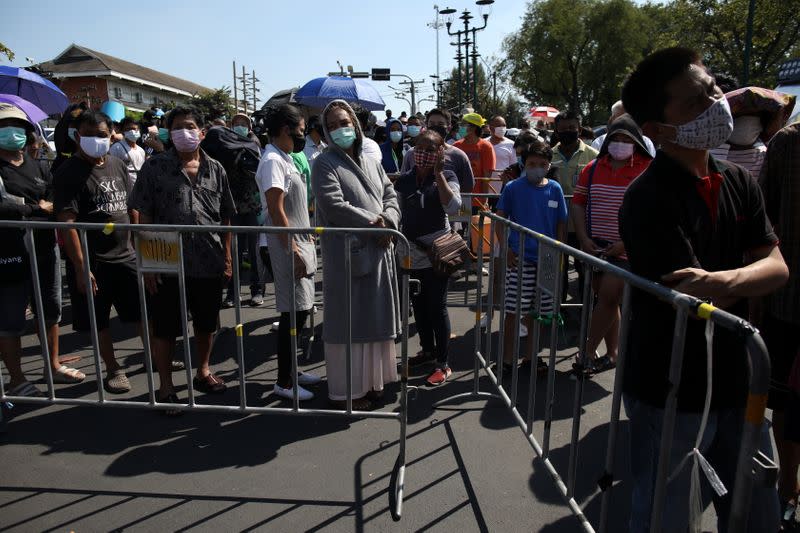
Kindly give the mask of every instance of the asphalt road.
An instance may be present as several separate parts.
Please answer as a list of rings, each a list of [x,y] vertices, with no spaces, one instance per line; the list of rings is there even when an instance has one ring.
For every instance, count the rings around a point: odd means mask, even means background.
[[[266,415],[237,416],[195,412],[173,419],[148,410],[65,406],[38,408],[20,405],[0,440],[0,530],[5,531],[423,531],[581,531],[579,524],[500,400],[455,402],[433,409],[434,402],[472,389],[474,313],[466,308],[451,308],[455,338],[452,350],[453,379],[436,389],[424,386],[425,368],[413,373],[408,418],[408,463],[402,521],[393,523],[389,511],[388,482],[397,453],[399,426],[395,421]],[[576,498],[593,524],[599,521],[601,497],[596,482],[603,472],[614,372],[606,372],[585,384]],[[250,405],[287,405],[271,395],[276,369],[273,298],[263,308],[244,308],[247,398]],[[575,383],[569,376],[576,334],[574,321],[560,331],[551,448],[551,462],[566,477]],[[134,330],[114,321],[116,356],[128,369],[134,390],[121,398],[146,400],[147,390],[141,343]],[[89,336],[72,332],[68,325],[62,329],[62,352],[81,355],[77,366],[89,376],[81,385],[57,385],[58,396],[95,398],[97,393]],[[237,404],[241,384],[235,361],[235,338],[230,328],[218,335],[211,366],[228,381],[229,389],[223,396],[198,396],[198,402]],[[625,531],[629,505],[627,423],[623,418],[620,429],[610,531]],[[32,334],[24,338],[24,368],[30,379],[40,380],[42,369],[38,340]],[[317,338],[303,367],[324,375],[325,367],[320,338],[323,309],[317,315]],[[538,378],[534,436],[542,440],[546,380]],[[308,406],[326,408],[324,381]],[[522,374],[519,395],[524,412],[528,397],[527,374]],[[391,386],[385,411],[395,409],[398,386]],[[185,374],[175,374],[179,397],[186,398]],[[223,327],[235,323],[232,309],[222,312]],[[416,335],[409,341],[411,355],[419,348]],[[481,390],[491,390],[486,377],[481,379]],[[68,300],[63,323],[70,324]],[[456,294],[450,295],[453,304],[463,300]]]

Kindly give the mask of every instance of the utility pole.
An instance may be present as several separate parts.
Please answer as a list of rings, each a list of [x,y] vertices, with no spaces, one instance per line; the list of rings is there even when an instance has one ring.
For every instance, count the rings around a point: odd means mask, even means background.
[[[242,77],[241,75],[242,90],[243,98],[242,96],[244,110],[243,111],[246,115],[248,111],[248,102],[247,79],[247,75],[246,70],[244,65],[242,65]]]
[[[258,100],[257,95],[258,89],[256,89],[256,82],[261,80],[256,79],[256,74],[254,70],[252,72],[252,89],[253,107],[253,111],[254,113],[257,109],[257,104]]]
[[[411,109],[411,115],[415,115],[417,111],[416,106],[416,84],[420,84],[424,83],[424,79],[422,80],[415,80],[411,79],[408,81],[402,81],[398,84],[405,85],[410,85]]]
[[[428,23],[427,26],[435,29],[436,33],[436,74],[437,76],[441,74],[439,60],[440,49],[439,44],[439,29],[445,25],[439,20],[439,14],[440,14],[438,5],[434,5],[434,7],[436,14],[435,20],[432,23]]]
[[[238,111],[238,103],[237,86],[237,82],[236,63],[234,59],[233,64],[233,81],[234,103],[234,107],[236,111],[237,113]]]

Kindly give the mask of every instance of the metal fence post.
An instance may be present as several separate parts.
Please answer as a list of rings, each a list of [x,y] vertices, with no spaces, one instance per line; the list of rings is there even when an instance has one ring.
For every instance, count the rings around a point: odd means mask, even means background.
[[[94,300],[94,294],[91,281],[91,260],[86,233],[86,230],[79,230],[79,237],[83,255],[84,263],[84,281],[86,285],[86,294],[89,314],[91,335],[94,351],[94,356],[95,370],[98,387],[98,398],[101,404],[105,401],[105,394],[100,363],[99,334],[98,334]],[[76,281],[78,274],[76,271]]]
[[[187,294],[184,255],[184,240],[182,234],[178,240],[179,250],[179,267],[178,274],[179,300],[182,328],[184,339],[183,345],[184,349],[185,372],[187,380],[187,388],[190,407],[195,405],[194,391],[192,375],[192,368],[190,339],[188,325]]]
[[[39,277],[38,260],[37,253],[35,248],[34,229],[26,230],[25,236],[31,253],[31,262],[32,281],[34,292],[34,300],[37,311],[37,319],[39,330],[40,343],[43,350],[44,376],[48,389],[48,395],[51,400],[55,398],[52,369],[50,358],[50,347],[48,343],[46,325],[41,290],[41,281]]]
[[[670,365],[669,380],[669,391],[665,404],[656,481],[654,494],[651,524],[651,531],[655,533],[660,532],[665,500],[667,480],[670,466],[670,457],[677,414],[677,394],[680,382],[687,325],[688,313],[685,307],[679,307],[677,311],[676,316]]]
[[[234,328],[237,354],[237,362],[239,369],[240,388],[239,394],[240,407],[243,411],[246,407],[246,369],[244,361],[243,330],[241,303],[241,287],[238,242],[238,234],[231,232],[232,281],[234,285],[234,296],[235,302],[234,311],[236,324]],[[258,258],[251,258],[251,272],[258,269]]]

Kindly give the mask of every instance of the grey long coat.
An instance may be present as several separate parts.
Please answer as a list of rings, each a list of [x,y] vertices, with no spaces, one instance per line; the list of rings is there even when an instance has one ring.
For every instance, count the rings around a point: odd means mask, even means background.
[[[399,205],[394,188],[379,163],[357,155],[355,161],[332,142],[326,130],[329,148],[316,159],[312,172],[312,185],[316,201],[316,212],[319,224],[326,227],[368,228],[380,214],[388,226],[398,229],[400,217]],[[359,343],[383,341],[395,338],[400,330],[400,320],[397,277],[393,256],[393,246],[381,248],[376,238],[354,238],[351,252],[352,276],[351,322],[352,342]],[[323,341],[327,343],[346,344],[346,335],[345,236],[322,233],[324,313]],[[356,143],[356,152],[360,154],[360,143]]]

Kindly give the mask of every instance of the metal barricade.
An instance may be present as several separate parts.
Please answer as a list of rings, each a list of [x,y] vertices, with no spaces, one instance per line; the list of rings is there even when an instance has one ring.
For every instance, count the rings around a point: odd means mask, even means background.
[[[156,396],[148,320],[142,320],[148,401],[106,399],[103,385],[93,291],[87,291],[95,376],[98,386],[98,399],[56,397],[48,345],[44,338],[45,326],[43,313],[37,313],[44,366],[44,376],[47,387],[47,397],[8,396],[4,388],[2,374],[0,370],[0,404],[7,402],[46,405],[70,405],[248,414],[257,413],[297,416],[328,416],[354,418],[369,418],[398,421],[400,426],[399,451],[390,479],[389,506],[393,519],[399,520],[402,512],[406,458],[408,379],[408,325],[410,248],[405,237],[396,230],[377,228],[296,228],[138,224],[65,223],[22,221],[0,221],[0,228],[15,228],[26,230],[25,239],[29,252],[36,309],[43,309],[41,289],[33,230],[53,229],[78,231],[83,256],[88,262],[90,254],[86,232],[96,231],[108,234],[120,230],[133,232],[136,241],[138,280],[141,316],[148,317],[144,278],[145,274],[165,274],[178,276],[185,367],[189,402],[177,404],[157,402]],[[388,235],[394,237],[403,251],[406,269],[400,269],[402,298],[400,311],[402,316],[399,408],[395,411],[358,411],[353,409],[352,344],[351,340],[352,318],[350,297],[346,298],[347,326],[346,365],[346,408],[342,410],[299,408],[298,387],[293,387],[292,407],[286,408],[248,405],[246,397],[246,374],[244,356],[244,327],[241,314],[239,260],[233,260],[233,276],[235,291],[235,326],[237,361],[240,389],[238,405],[208,405],[196,403],[192,385],[192,361],[189,335],[182,235],[208,232],[233,234],[231,241],[231,258],[238,258],[238,233],[265,233],[287,235],[345,235],[345,283],[350,296],[351,270],[351,245],[355,236],[376,238]],[[292,375],[297,376],[297,328],[293,298],[291,324]],[[85,271],[86,286],[91,288],[90,271],[89,267]],[[293,277],[291,290],[294,295],[295,281]]]
[[[480,227],[490,220],[492,245],[499,225],[502,232],[500,262],[502,272],[506,271],[509,230],[517,231],[520,236],[517,269],[518,288],[521,286],[523,258],[526,242],[535,239],[538,243],[537,283],[533,300],[535,306],[544,293],[553,298],[553,317],[557,316],[561,306],[562,271],[568,255],[578,259],[584,264],[586,278],[583,290],[579,350],[579,366],[586,368],[589,358],[586,352],[593,297],[591,285],[593,270],[611,274],[624,280],[620,342],[604,468],[598,483],[602,496],[599,530],[606,531],[609,516],[624,374],[628,323],[632,288],[643,291],[673,306],[676,312],[669,376],[669,392],[666,402],[652,516],[652,532],[659,531],[664,509],[669,460],[677,411],[677,392],[679,387],[687,322],[690,316],[711,322],[741,335],[747,348],[751,370],[743,435],[731,505],[730,531],[746,530],[751,490],[756,479],[766,482],[774,476],[776,465],[758,451],[759,434],[764,420],[770,371],[768,354],[758,331],[745,320],[693,297],[674,291],[489,212],[481,212]],[[547,471],[567,504],[585,531],[595,531],[575,497],[580,432],[585,374],[578,372],[575,390],[567,472],[559,473],[550,460],[550,442],[555,392],[555,375],[557,344],[557,320],[551,320],[549,357],[542,440],[533,435],[537,374],[535,367],[531,370],[526,412],[524,418],[517,404],[518,364],[512,364],[511,390],[503,386],[503,341],[505,321],[500,320],[496,373],[490,367],[492,360],[492,316],[495,298],[503,299],[506,281],[504,275],[500,295],[496,295],[493,284],[489,284],[487,301],[482,305],[483,279],[478,275],[478,304],[475,315],[474,341],[475,347],[473,391],[445,398],[434,406],[465,398],[496,397],[480,390],[479,383],[482,368]],[[517,291],[513,355],[519,354],[520,340],[521,290]],[[533,358],[538,357],[541,324],[538,320],[533,329]],[[490,313],[486,329],[480,326],[482,312]],[[478,269],[484,266],[484,253],[478,253]]]

